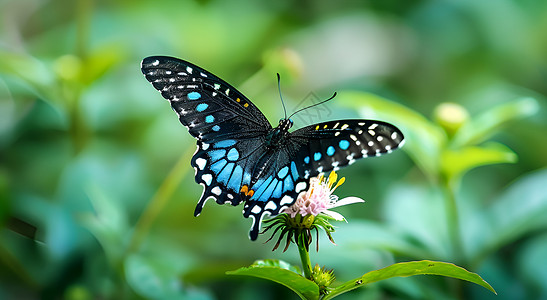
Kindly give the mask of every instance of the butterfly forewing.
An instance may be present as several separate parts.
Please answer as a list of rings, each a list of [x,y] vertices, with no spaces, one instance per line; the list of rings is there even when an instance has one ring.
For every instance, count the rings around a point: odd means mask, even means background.
[[[171,57],[155,56],[146,58],[141,63],[143,73],[148,81],[170,102],[173,109],[179,116],[181,123],[188,128],[190,133],[201,141],[210,142],[223,139],[260,136],[272,128],[268,121],[258,108],[233,87],[214,75],[188,62]]]
[[[389,153],[401,146],[404,140],[402,132],[396,127],[388,123],[372,120],[340,120],[316,124],[299,129],[291,134],[291,142],[299,144],[298,152],[295,158],[303,172],[311,176],[315,176],[320,173],[334,170],[352,163],[361,158],[379,156],[386,153]]]

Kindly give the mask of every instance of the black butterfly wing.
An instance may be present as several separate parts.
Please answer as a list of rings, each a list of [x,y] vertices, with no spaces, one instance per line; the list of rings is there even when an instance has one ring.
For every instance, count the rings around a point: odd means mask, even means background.
[[[334,170],[352,163],[361,158],[380,155],[391,152],[401,146],[405,140],[401,131],[391,124],[379,121],[369,120],[341,120],[307,126],[290,134],[284,145],[278,148],[274,152],[266,154],[267,160],[258,162],[258,166],[264,166],[263,174],[253,187],[254,193],[252,197],[245,202],[244,217],[253,217],[253,225],[251,229],[251,239],[256,239],[259,223],[265,213],[272,215],[278,214],[281,208],[293,204],[300,192],[308,190],[310,177],[316,176],[320,173]]]
[[[207,71],[186,61],[171,57],[159,56],[152,56],[144,59],[141,64],[141,69],[146,78],[159,91],[165,99],[169,100],[173,109],[179,116],[180,122],[187,127],[190,133],[199,140],[206,143],[232,138],[247,138],[262,135],[269,131],[272,127],[266,118],[254,104],[233,87],[221,79]]]
[[[305,172],[297,167],[294,157],[296,153],[294,145],[296,143],[291,143],[292,147],[283,146],[272,150],[267,150],[260,156],[256,162],[255,174],[261,174],[255,177],[257,180],[250,187],[252,193],[247,195],[243,213],[245,217],[251,217],[253,221],[250,233],[250,238],[254,241],[257,237],[261,221],[264,215],[277,215],[283,207],[289,206],[295,202],[299,193],[308,189],[309,184],[309,180],[304,177]]]
[[[291,133],[289,146],[295,149],[294,161],[299,172],[303,173],[305,178],[316,176],[322,172],[327,172],[354,163],[357,159],[376,156],[391,152],[404,144],[404,135],[398,128],[391,124],[385,122],[373,120],[339,120],[315,124],[302,128]]]
[[[195,215],[199,215],[207,199],[214,198],[219,205],[228,202],[235,205],[241,203],[240,191],[242,186],[250,184],[255,161],[264,154],[264,139],[266,135],[272,128],[266,118],[254,104],[229,84],[205,70],[188,62],[176,58],[160,56],[146,57],[141,64],[141,69],[147,80],[167,99],[178,116],[180,121],[198,141],[198,148],[192,159],[191,163],[196,172],[195,177],[196,182],[204,186],[203,192],[195,211]]]

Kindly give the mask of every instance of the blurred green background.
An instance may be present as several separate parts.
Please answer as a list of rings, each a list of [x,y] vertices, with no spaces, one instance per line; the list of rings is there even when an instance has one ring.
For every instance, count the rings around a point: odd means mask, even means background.
[[[139,63],[149,55],[170,55],[191,61],[230,82],[251,99],[275,125],[283,114],[274,74],[281,73],[281,86],[289,112],[339,92],[339,96],[319,109],[295,117],[296,127],[339,118],[373,118],[391,122],[402,129],[408,140],[403,150],[384,157],[363,160],[338,172],[347,182],[337,190],[338,197],[359,196],[367,203],[338,209],[350,222],[337,224],[334,246],[322,235],[319,252],[311,251],[312,262],[334,269],[339,280],[347,280],[398,261],[429,259],[453,262],[479,274],[498,291],[498,297],[473,284],[431,276],[391,279],[345,295],[341,299],[547,299],[547,125],[545,96],[547,92],[547,2],[542,0],[452,1],[245,1],[120,1],[2,0],[0,10],[0,299],[297,299],[288,289],[263,280],[226,276],[223,272],[247,265],[257,259],[276,258],[299,264],[296,248],[273,254],[265,236],[253,243],[246,238],[251,221],[242,217],[241,208],[208,203],[200,217],[193,218],[193,210],[203,188],[195,183],[190,162],[196,144],[165,101],[142,76]]]

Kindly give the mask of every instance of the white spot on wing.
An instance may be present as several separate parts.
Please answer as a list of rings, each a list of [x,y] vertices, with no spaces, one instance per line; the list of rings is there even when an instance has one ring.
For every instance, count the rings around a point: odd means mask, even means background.
[[[274,210],[278,207],[277,206],[273,201],[269,201],[265,207],[265,210]]]
[[[304,182],[300,182],[296,185],[295,190],[298,193],[302,191],[306,188],[306,183]]]
[[[288,195],[286,195],[281,199],[280,204],[281,205],[289,205],[293,203],[294,202],[294,198]]]
[[[192,74],[193,69],[190,67],[186,67],[186,71],[190,74]]]
[[[262,210],[262,208],[260,206],[256,205],[252,208],[251,213],[255,214],[259,214]]]
[[[211,194],[212,193],[218,196],[221,194],[221,189],[217,186],[216,186],[211,190]]]
[[[199,169],[202,170],[204,169],[207,161],[203,158],[198,158],[197,160],[196,158],[196,163]]]
[[[349,125],[348,124],[344,124],[341,128],[341,130],[343,130],[349,127]]]
[[[211,184],[212,180],[212,175],[210,174],[206,174],[202,175],[201,179],[204,181],[207,186],[209,186]]]
[[[398,135],[397,132],[393,132],[391,135],[391,139],[395,140],[396,139]]]
[[[168,70],[164,73],[167,75],[171,75],[172,73],[173,72]]]
[[[160,62],[158,61],[160,60],[156,60],[153,62],[152,63],[153,66],[158,66]]]

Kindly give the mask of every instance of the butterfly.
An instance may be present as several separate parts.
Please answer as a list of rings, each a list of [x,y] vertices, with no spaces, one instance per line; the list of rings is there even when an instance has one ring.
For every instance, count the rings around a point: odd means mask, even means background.
[[[247,98],[232,86],[213,74],[187,61],[165,56],[153,56],[143,59],[141,69],[146,78],[170,103],[182,123],[197,141],[197,149],[190,163],[195,170],[195,181],[203,186],[203,192],[193,214],[198,217],[207,199],[213,199],[220,204],[230,203],[235,206],[244,201],[243,214],[245,218],[251,217],[253,222],[249,234],[251,240],[256,240],[264,215],[277,215],[283,207],[289,206],[295,202],[299,193],[308,189],[310,177],[354,163],[357,159],[389,153],[401,146],[404,140],[402,132],[394,126],[386,122],[371,120],[338,120],[315,124],[290,132],[293,122],[290,118],[282,118],[276,128],[272,126],[260,110]]]

